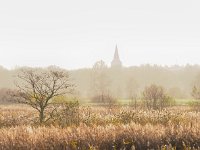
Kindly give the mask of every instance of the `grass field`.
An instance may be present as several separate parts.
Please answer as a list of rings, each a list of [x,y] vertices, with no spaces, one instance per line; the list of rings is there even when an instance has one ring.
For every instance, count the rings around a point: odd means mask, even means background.
[[[74,116],[76,119],[70,117],[72,116],[66,116],[60,120],[50,122],[41,126],[38,126],[37,121],[37,112],[27,106],[21,105],[0,105],[0,149],[4,150],[17,149],[60,149],[95,149],[93,150],[104,149],[112,150],[119,149],[137,149],[141,150],[150,149],[200,149],[200,113],[193,111],[189,106],[177,106],[168,108],[161,111],[153,110],[145,110],[139,109],[135,110],[134,108],[126,106],[114,106],[110,107],[90,106],[80,106],[78,115]],[[63,120],[69,120],[72,119],[70,123],[63,122]]]

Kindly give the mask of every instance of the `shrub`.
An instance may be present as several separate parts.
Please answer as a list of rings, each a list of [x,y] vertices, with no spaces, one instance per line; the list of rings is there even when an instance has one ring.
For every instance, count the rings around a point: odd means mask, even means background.
[[[76,99],[76,101],[66,101],[62,103],[53,104],[49,111],[50,112],[52,112],[48,121],[47,119],[46,126],[47,124],[52,125],[50,124],[57,125],[63,127],[73,125],[79,125],[80,120],[79,117],[79,103]]]
[[[111,105],[109,104],[115,104],[117,101],[117,99],[109,95],[102,95],[104,96],[100,95],[95,95],[97,96],[92,97],[91,102],[96,103],[107,104]]]
[[[190,102],[189,105],[192,109],[194,111],[200,112],[200,102],[198,101],[193,101],[195,102]]]
[[[147,87],[145,87],[145,88],[142,94],[143,94],[143,96],[144,102],[147,108],[150,109],[161,109],[159,110],[163,109],[163,108],[168,106],[172,103],[173,99],[166,94],[164,88],[160,86],[155,85],[151,85]]]

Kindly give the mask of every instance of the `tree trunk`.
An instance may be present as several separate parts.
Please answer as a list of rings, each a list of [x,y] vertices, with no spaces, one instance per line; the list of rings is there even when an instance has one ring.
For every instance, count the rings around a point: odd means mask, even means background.
[[[40,119],[39,117],[40,121],[40,124],[42,124],[44,120],[44,110],[43,107],[40,111],[40,117],[39,115]]]
[[[104,103],[104,97],[102,92],[101,97],[101,102]]]

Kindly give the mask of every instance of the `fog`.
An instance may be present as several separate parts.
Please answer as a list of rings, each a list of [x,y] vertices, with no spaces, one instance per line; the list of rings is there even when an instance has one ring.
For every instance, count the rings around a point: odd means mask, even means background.
[[[2,67],[0,70],[0,88],[14,88],[14,77],[20,68],[25,66],[45,68],[49,66],[57,66],[68,70],[74,82],[77,86],[77,92],[80,97],[85,98],[91,97],[95,92],[95,85],[101,83],[98,87],[104,93],[108,93],[114,97],[123,98],[127,98],[132,87],[139,94],[145,87],[151,84],[157,84],[163,86],[171,96],[178,98],[190,98],[192,87],[200,71],[200,61],[199,57],[200,41],[200,22],[199,17],[200,11],[199,7],[200,2],[194,0],[189,2],[185,0],[169,1],[150,0],[134,1],[103,0],[98,2],[89,0],[81,1],[66,1],[62,0],[58,2],[52,1],[15,1],[0,1],[0,64]],[[118,60],[113,61],[116,44],[118,47]],[[94,64],[100,62],[100,72],[98,64]],[[114,66],[117,65],[117,70]]]
[[[140,97],[145,87],[154,84],[162,86],[169,95],[175,98],[181,99],[186,98],[192,98],[191,94],[193,86],[197,83],[199,83],[200,67],[199,65],[192,66],[188,65],[184,67],[178,66],[168,67],[164,67],[156,65],[152,66],[147,64],[148,65],[142,65],[138,67],[137,66],[117,68],[111,67],[107,67],[105,64],[105,68],[100,68],[96,69],[95,67],[87,69],[69,70],[67,71],[69,72],[71,81],[76,85],[76,92],[75,96],[79,96],[80,100],[89,99],[93,96],[96,91],[103,90],[105,93],[110,95],[119,99],[129,99],[129,93],[131,92],[136,94]],[[17,82],[16,77],[20,68],[12,70],[8,70],[2,67],[0,69],[0,89],[13,89],[17,88],[16,87],[13,81]]]
[[[103,0],[98,2],[89,0],[81,1],[66,1],[62,0],[58,2],[52,1],[27,1],[23,0],[17,1],[12,0],[8,1],[0,1],[0,65],[12,70],[17,66],[45,67],[51,65],[56,65],[68,69],[91,68],[96,61],[102,59],[109,65],[113,56],[115,45],[118,44],[120,56],[124,66],[138,66],[142,64],[173,65],[200,64],[199,54],[200,42],[200,23],[199,16],[200,12],[199,7],[200,2],[196,0],[189,1],[185,0],[167,1],[151,0],[133,1]]]

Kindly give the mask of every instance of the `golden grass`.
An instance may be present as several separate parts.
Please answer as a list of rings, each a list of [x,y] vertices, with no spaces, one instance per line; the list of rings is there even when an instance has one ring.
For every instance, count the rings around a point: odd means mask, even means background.
[[[32,120],[35,113],[32,109],[22,108],[18,107],[1,108],[0,116],[1,116],[0,122],[1,126],[0,131],[0,149],[4,150],[5,149],[33,149],[31,150],[40,149],[101,149],[114,149],[139,149],[143,150],[148,149],[200,149],[200,113],[194,112],[186,107],[180,107],[170,108],[162,111],[144,110],[135,110],[129,107],[116,107],[112,108],[100,107],[80,107],[79,125],[72,125],[63,127],[59,126],[59,123],[53,122],[54,125],[46,126],[35,126],[34,123],[26,120]],[[15,118],[15,122],[11,120]],[[18,117],[20,116],[27,116],[25,117]]]
[[[191,147],[198,148],[200,141],[200,128],[196,127],[186,126],[182,124],[178,126],[174,125],[168,126],[146,124],[148,125],[141,125],[133,123],[117,125],[97,126],[90,127],[85,125],[81,125],[78,127],[58,128],[54,127],[40,127],[36,128],[28,126],[23,126],[8,128],[4,128],[0,129],[0,149],[91,149],[89,148],[98,149],[112,149],[125,148],[129,149],[130,147],[138,149],[158,148],[159,149],[163,146],[174,147],[178,148]]]

